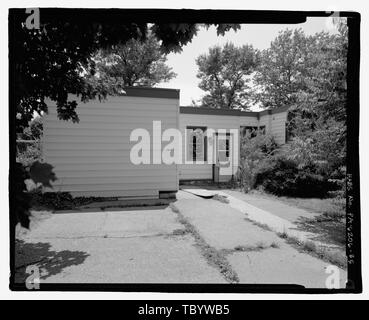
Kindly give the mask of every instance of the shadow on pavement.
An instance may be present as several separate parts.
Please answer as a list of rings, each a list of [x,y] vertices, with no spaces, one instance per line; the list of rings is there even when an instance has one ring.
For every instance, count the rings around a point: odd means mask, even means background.
[[[27,243],[22,240],[16,240],[15,251],[15,270],[14,279],[15,283],[24,283],[26,279],[30,274],[26,273],[27,266],[36,265],[40,270],[40,279],[44,279],[50,276],[58,274],[65,268],[70,266],[82,264],[89,255],[85,252],[81,251],[68,251],[70,250],[56,251],[50,250],[51,246],[49,243],[40,242],[36,243]]]

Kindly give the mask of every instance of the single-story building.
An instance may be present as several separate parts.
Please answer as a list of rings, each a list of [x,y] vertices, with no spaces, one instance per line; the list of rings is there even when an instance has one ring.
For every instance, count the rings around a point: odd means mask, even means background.
[[[179,106],[179,90],[171,89],[132,87],[126,89],[125,96],[112,96],[104,101],[92,100],[78,105],[77,110],[80,121],[76,123],[57,119],[56,102],[48,102],[49,111],[44,120],[43,151],[43,160],[53,165],[57,180],[53,184],[53,191],[69,192],[74,196],[116,197],[133,199],[142,198],[158,198],[163,193],[178,191],[180,180],[197,180],[201,179],[221,181],[228,181],[237,173],[239,154],[239,134],[254,129],[259,129],[272,134],[278,144],[285,143],[285,128],[287,116],[287,107],[257,112]]]

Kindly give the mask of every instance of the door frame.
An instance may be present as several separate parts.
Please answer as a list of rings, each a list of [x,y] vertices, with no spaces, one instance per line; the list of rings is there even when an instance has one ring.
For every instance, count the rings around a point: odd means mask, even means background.
[[[218,166],[219,170],[218,175],[221,176],[228,176],[233,177],[235,173],[234,171],[233,173],[234,161],[234,157],[235,153],[233,149],[234,139],[234,134],[228,131],[227,133],[227,131],[223,133],[215,132],[215,142],[213,146],[213,150],[215,157],[215,163],[213,166],[213,180],[215,180],[215,167]],[[231,170],[230,174],[222,175],[220,173],[221,167],[219,166],[218,155],[218,149],[219,135],[226,136],[224,137],[229,137],[229,162],[230,170]]]

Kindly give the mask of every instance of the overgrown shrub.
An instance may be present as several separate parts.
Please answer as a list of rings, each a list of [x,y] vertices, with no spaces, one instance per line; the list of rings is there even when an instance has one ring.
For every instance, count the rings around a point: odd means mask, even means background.
[[[35,209],[39,209],[62,210],[68,210],[75,209],[81,206],[89,204],[95,202],[109,201],[116,200],[116,197],[74,197],[68,192],[42,192],[40,187],[30,192],[29,193],[31,200],[31,207]]]
[[[73,198],[70,193],[66,192],[48,192],[42,193],[40,189],[30,192],[32,200],[30,205],[35,208],[43,208],[59,210],[62,209],[73,209],[75,206],[73,202]]]
[[[242,137],[240,141],[241,145],[240,152],[240,162],[236,178],[240,187],[246,192],[249,191],[255,187],[256,177],[259,172],[265,170],[269,165],[270,160],[277,149],[277,145],[274,139],[271,135],[259,133],[254,137],[249,133]]]
[[[279,196],[308,197],[314,197],[323,198],[328,195],[329,191],[338,189],[337,185],[330,181],[327,176],[316,172],[316,168],[312,167],[300,167],[297,162],[286,158],[285,155],[279,155],[269,162],[269,166],[258,172],[255,181],[255,186],[262,186],[264,190]]]

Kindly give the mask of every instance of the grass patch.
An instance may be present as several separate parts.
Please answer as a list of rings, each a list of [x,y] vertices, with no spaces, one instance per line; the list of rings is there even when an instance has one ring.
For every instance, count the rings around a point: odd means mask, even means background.
[[[345,249],[346,243],[346,220],[337,220],[337,214],[333,217],[328,214],[324,214],[313,218],[300,218],[298,222],[296,223],[299,229],[305,231],[315,234],[315,240],[339,246],[341,249]]]
[[[171,202],[170,207],[174,213],[178,214],[178,220],[185,228],[186,233],[190,233],[194,237],[196,245],[199,249],[202,255],[206,260],[208,264],[218,269],[222,275],[228,282],[233,283],[239,283],[239,278],[236,272],[232,268],[225,256],[225,252],[217,249],[207,244],[196,228],[186,219],[180,211],[175,205]]]
[[[303,250],[305,250],[311,252],[317,252],[318,249],[316,244],[312,241],[308,240],[308,241],[303,242],[302,246]]]
[[[286,240],[287,243],[291,245],[299,251],[305,253],[307,253],[324,261],[328,262],[344,269],[347,269],[347,257],[344,251],[327,247],[319,246],[315,242],[310,240],[302,241],[297,238],[293,236],[289,236],[284,232],[277,235]]]
[[[336,216],[338,218],[343,218],[346,216],[345,207],[345,199],[337,198],[322,198],[324,199],[316,198],[300,198],[294,197],[278,196],[271,194],[258,190],[254,190],[249,194],[259,197],[271,200],[279,201],[291,206],[306,210],[312,213],[316,213],[324,215]]]
[[[267,199],[274,201],[278,201],[293,207],[299,208],[314,214],[310,217],[301,217],[295,222],[299,230],[312,233],[315,235],[314,240],[325,243],[334,245],[340,247],[341,250],[345,250],[346,246],[346,214],[345,199],[341,198],[326,198],[322,199],[316,198],[298,198],[281,196],[280,197],[260,191],[255,190],[250,193],[256,197]]]

